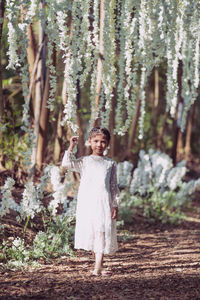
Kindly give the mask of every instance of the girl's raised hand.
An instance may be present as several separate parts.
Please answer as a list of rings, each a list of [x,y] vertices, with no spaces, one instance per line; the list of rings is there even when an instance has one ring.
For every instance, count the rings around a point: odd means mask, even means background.
[[[79,136],[73,136],[70,138],[70,142],[69,151],[72,151],[77,144],[78,144],[78,140]]]
[[[117,207],[113,207],[111,211],[111,218],[113,219],[117,219],[118,213],[118,208]]]

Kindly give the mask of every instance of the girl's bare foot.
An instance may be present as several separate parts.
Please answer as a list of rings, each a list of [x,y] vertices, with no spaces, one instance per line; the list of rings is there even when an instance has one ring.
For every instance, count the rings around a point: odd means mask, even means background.
[[[92,273],[94,276],[100,276],[101,274],[101,269],[99,269],[95,268]]]
[[[107,269],[99,269],[95,268],[92,273],[94,276],[111,276],[112,274],[111,270]]]

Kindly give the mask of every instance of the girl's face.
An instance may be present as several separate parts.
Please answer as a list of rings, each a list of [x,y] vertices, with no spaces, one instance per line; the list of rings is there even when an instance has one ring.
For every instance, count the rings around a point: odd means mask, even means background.
[[[92,150],[92,154],[94,155],[103,156],[103,154],[108,145],[108,142],[105,136],[106,135],[100,134],[98,134],[94,136],[89,139],[89,143]]]

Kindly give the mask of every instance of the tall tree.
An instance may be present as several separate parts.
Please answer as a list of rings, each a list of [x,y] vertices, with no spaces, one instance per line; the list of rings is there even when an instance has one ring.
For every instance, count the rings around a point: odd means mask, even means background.
[[[192,130],[194,126],[194,121],[195,107],[195,103],[194,103],[191,108],[189,113],[188,118],[186,130],[186,138],[184,152],[186,162],[187,161],[189,161],[191,157],[191,144]]]
[[[173,132],[174,134],[173,139],[172,156],[174,164],[176,164],[176,162],[181,160],[183,157],[183,135],[181,129],[181,118],[183,106],[183,99],[181,94],[182,88],[182,80],[181,82],[182,74],[182,63],[183,62],[179,61],[178,72],[178,79],[179,87],[178,94],[178,98],[175,115],[173,123]]]
[[[47,105],[49,94],[50,87],[49,80],[49,68],[46,73],[45,85],[44,90],[42,97],[41,109],[40,113],[39,124],[39,131],[37,147],[36,164],[39,169],[42,167],[42,164],[44,160],[45,150],[45,148],[47,140],[48,119],[49,115],[49,110]]]
[[[35,92],[34,111],[34,140],[33,144],[32,153],[31,167],[33,168],[36,166],[37,160],[37,149],[39,134],[40,124],[40,120],[41,108],[43,92],[44,88],[43,73],[42,67],[43,67],[42,61],[42,57],[41,55],[37,65],[37,70],[35,82]],[[40,46],[43,42],[44,36],[44,31],[40,21],[39,23],[39,44]]]
[[[130,132],[129,137],[127,150],[124,156],[124,158],[132,159],[133,158],[132,149],[133,149],[136,136],[136,132],[137,130],[139,117],[140,115],[141,101],[138,95],[137,99],[137,103],[135,116],[133,118]]]
[[[0,2],[0,139],[2,139],[2,132],[1,127],[3,124],[4,105],[3,96],[2,77],[2,61],[1,56],[2,46],[2,42],[3,24],[5,8],[5,2],[6,1],[2,0]],[[2,164],[3,162],[3,154],[0,148],[0,170],[4,170],[4,168]]]

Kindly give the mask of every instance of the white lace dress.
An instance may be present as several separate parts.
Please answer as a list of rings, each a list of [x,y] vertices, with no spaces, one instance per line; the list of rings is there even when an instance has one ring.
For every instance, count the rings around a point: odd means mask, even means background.
[[[72,152],[66,151],[62,162],[62,166],[75,172],[79,172],[81,176],[77,201],[76,219],[75,240],[75,248],[78,249],[92,250],[96,253],[112,254],[116,252],[118,248],[117,244],[116,225],[116,220],[111,219],[111,211],[112,207],[118,207],[119,203],[119,192],[117,182],[116,165],[114,161],[104,156],[89,155],[76,160]]]

